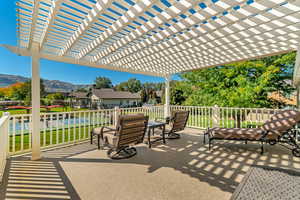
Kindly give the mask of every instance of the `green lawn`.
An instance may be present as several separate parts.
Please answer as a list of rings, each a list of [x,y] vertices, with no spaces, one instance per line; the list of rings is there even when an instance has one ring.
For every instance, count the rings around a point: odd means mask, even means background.
[[[89,138],[89,130],[93,129],[91,125],[90,128],[88,126],[82,127],[84,126],[80,127],[72,127],[69,129],[65,128],[64,133],[64,134],[63,133],[63,129],[59,129],[58,131],[55,129],[52,130],[52,135],[50,129],[45,132],[41,131],[40,139],[42,147],[52,145],[59,144],[63,143],[63,135],[64,135],[64,142],[68,142],[77,141],[81,139],[85,139]],[[20,151],[21,149],[21,141],[23,140],[23,150],[29,149],[29,134],[27,133],[23,135],[23,139],[22,135],[10,136],[10,150],[12,153],[13,149],[13,137],[15,137],[15,152]],[[45,140],[45,144],[44,141],[44,137],[46,137]]]

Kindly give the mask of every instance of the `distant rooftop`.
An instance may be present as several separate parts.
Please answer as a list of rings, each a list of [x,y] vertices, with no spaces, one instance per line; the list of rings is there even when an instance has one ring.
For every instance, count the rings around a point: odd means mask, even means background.
[[[96,96],[100,99],[139,99],[141,98],[140,94],[137,93],[133,93],[125,91],[115,91],[112,89],[92,89],[92,94]]]

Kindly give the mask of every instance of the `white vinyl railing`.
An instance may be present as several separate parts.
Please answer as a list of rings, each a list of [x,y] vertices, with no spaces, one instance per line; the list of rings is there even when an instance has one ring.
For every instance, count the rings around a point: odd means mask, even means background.
[[[210,127],[212,127],[212,111],[213,107],[195,106],[171,106],[171,112],[177,110],[184,110],[189,111],[189,118],[187,124],[188,127],[200,128],[204,129]]]
[[[54,113],[45,113],[41,114],[40,126],[41,134],[41,144],[42,148],[46,148],[55,146],[80,142],[88,139],[93,128],[105,125],[108,126],[116,124],[118,114],[126,114],[143,113],[148,116],[150,120],[158,119],[164,117],[164,106],[154,106],[152,107],[121,108],[98,110],[79,111]],[[195,106],[170,106],[170,111],[179,110],[186,110],[190,111],[190,115],[187,124],[188,127],[204,129],[212,127],[256,127],[260,125],[278,111],[278,109],[250,108],[236,108]],[[24,114],[22,115],[13,115],[9,116],[9,122],[7,134],[1,134],[1,137],[8,136],[8,149],[10,154],[23,153],[31,150],[31,114]]]
[[[114,109],[93,110],[68,112],[46,113],[41,114],[40,126],[41,140],[41,148],[52,147],[59,145],[77,143],[88,139],[93,128],[105,125],[106,126],[110,126],[115,124],[117,119],[116,116],[120,114],[126,114],[143,113],[148,116],[152,121],[156,118],[163,118],[164,111],[162,106],[155,106],[151,107],[146,107]],[[32,132],[31,127],[31,114],[24,114],[20,115],[11,115],[9,119],[9,129],[8,133],[9,137],[9,153],[14,154],[27,152],[31,150],[31,136]]]
[[[8,157],[8,147],[9,137],[8,139],[9,133],[8,134],[9,128],[9,116],[10,115],[6,114],[0,118],[0,183],[1,183],[6,164],[6,161]]]
[[[257,127],[262,124],[274,114],[281,110],[279,109],[253,108],[242,108],[220,107],[216,106],[212,107],[190,106],[171,106],[171,111],[178,110],[186,110],[190,112],[189,119],[187,123],[187,127],[203,128],[204,129],[214,127],[236,128],[237,127],[245,128],[250,127]]]

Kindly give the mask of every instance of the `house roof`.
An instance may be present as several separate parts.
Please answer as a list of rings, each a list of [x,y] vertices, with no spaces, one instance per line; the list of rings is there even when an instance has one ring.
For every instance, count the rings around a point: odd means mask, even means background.
[[[112,89],[93,89],[91,93],[101,99],[139,99],[141,98],[140,94],[136,93],[133,93],[125,91],[115,91]]]
[[[241,0],[237,1],[225,0],[213,0],[151,1],[147,0],[139,1],[110,0],[104,1],[36,0],[18,0],[17,5],[17,26],[18,48],[10,48],[20,55],[33,55],[32,47],[39,51],[39,56],[46,59],[115,70],[148,74],[165,77],[169,75],[190,70],[221,65],[238,61],[273,55],[296,50],[300,43],[300,0]]]
[[[69,94],[70,97],[81,98],[88,98],[88,92],[73,92]]]

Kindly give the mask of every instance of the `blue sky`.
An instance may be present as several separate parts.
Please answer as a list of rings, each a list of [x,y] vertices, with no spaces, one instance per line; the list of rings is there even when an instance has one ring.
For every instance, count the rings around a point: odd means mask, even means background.
[[[88,84],[92,83],[96,76],[105,76],[111,79],[114,84],[128,80],[130,78],[136,78],[144,82],[160,82],[164,81],[162,78],[129,73],[119,72],[101,69],[87,67],[76,65],[68,64],[45,60],[41,60],[41,77],[45,79],[54,80],[58,80],[65,81],[77,84]],[[16,11],[15,0],[5,0],[1,2],[0,13],[1,24],[0,35],[0,44],[16,45]],[[21,75],[22,76],[30,77],[31,72],[30,63],[30,57],[23,57],[15,55],[2,47],[0,47],[0,73],[3,74]],[[179,77],[175,76],[174,78],[176,79]]]

